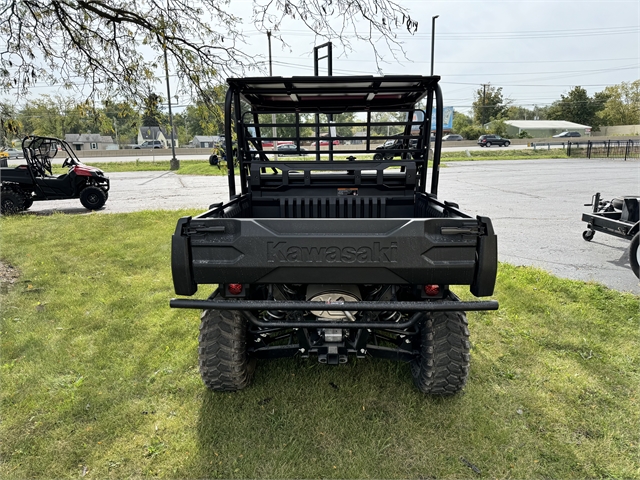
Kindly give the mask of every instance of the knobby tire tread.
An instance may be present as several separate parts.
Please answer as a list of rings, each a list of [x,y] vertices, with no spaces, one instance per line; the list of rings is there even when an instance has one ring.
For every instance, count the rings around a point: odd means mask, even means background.
[[[91,185],[84,188],[80,193],[79,199],[82,205],[87,209],[92,211],[96,211],[102,209],[107,201],[107,197],[106,192],[99,187]],[[92,193],[98,197],[97,203],[92,203],[90,199]]]
[[[431,314],[425,314],[425,320],[421,328],[420,337],[421,337],[420,356],[411,363],[411,370],[415,385],[422,392],[426,394],[443,396],[452,395],[460,391],[466,383],[469,370],[470,358],[469,352],[470,348],[468,324],[465,314],[461,312],[438,312]]]
[[[229,392],[243,389],[250,384],[255,366],[255,360],[247,357],[247,323],[239,311],[204,310],[201,317],[198,354],[201,377],[206,386],[212,390]]]
[[[8,215],[18,213],[24,210],[24,205],[27,197],[21,192],[15,188],[4,186],[0,187],[0,212],[4,215]]]

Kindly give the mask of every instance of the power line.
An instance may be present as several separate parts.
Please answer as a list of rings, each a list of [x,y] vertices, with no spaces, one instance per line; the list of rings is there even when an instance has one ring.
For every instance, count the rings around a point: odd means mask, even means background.
[[[634,34],[640,32],[640,28],[636,25],[630,25],[630,26],[606,27],[591,29],[557,30],[549,30],[502,32],[491,31],[489,32],[446,32],[438,33],[438,40],[458,40],[481,39],[508,39],[513,40],[528,39],[551,38],[588,37],[614,35],[623,35]],[[278,32],[282,36],[288,35],[297,36],[320,36],[314,32],[306,30],[282,30]],[[394,36],[399,39],[412,38],[426,38],[430,36],[430,33],[398,33]],[[256,35],[261,35],[260,31],[243,34],[249,37]],[[345,34],[346,35],[338,35],[342,38],[358,38],[358,36]],[[326,35],[319,35],[325,38]]]
[[[627,57],[625,58],[618,58],[614,59],[610,58],[604,59],[578,59],[556,60],[520,61],[439,61],[438,64],[524,64],[547,63],[570,63],[607,62],[620,61],[637,60],[639,57]],[[371,63],[376,64],[375,60],[340,59],[339,59],[334,59],[333,62],[343,62],[351,64],[354,63]],[[293,57],[275,56],[273,57],[277,59],[284,59],[289,60],[293,58],[308,58],[307,54]],[[414,64],[431,64],[427,61],[413,61],[407,60],[405,63],[413,65]]]

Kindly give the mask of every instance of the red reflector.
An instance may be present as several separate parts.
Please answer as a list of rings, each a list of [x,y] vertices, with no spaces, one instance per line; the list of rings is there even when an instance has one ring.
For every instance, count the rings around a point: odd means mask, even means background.
[[[237,295],[243,292],[243,288],[242,284],[229,284],[228,287],[228,292],[233,295]]]
[[[426,295],[429,296],[436,296],[440,293],[440,289],[439,285],[425,285],[424,290]]]

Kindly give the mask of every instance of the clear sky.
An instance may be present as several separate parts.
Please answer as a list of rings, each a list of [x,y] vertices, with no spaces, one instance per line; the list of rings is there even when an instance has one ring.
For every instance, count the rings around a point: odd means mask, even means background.
[[[592,95],[608,86],[640,79],[640,0],[585,0],[520,1],[516,0],[491,1],[481,0],[397,0],[418,22],[418,31],[411,36],[403,26],[396,30],[408,57],[397,60],[379,43],[386,62],[376,66],[374,54],[369,44],[352,42],[352,51],[344,51],[339,42],[334,40],[333,75],[366,74],[430,74],[432,16],[440,15],[436,22],[434,74],[440,75],[446,105],[453,106],[459,111],[468,112],[475,92],[485,83],[503,88],[503,96],[515,105],[527,107],[548,105],[579,84]],[[313,47],[327,40],[313,36],[299,21],[287,21],[279,32],[290,47],[284,47],[275,39],[272,44],[273,75],[313,75]],[[240,47],[252,55],[267,73],[268,50],[266,34],[257,31],[252,22],[252,0],[230,0],[230,10],[242,19],[247,45]],[[32,96],[44,93],[66,95],[72,93],[42,85],[32,89]],[[158,93],[164,96],[164,83],[158,83]],[[184,106],[186,98],[180,95],[178,102]],[[323,63],[320,72],[327,72]],[[261,75],[257,70],[248,74]],[[366,29],[364,21],[360,28]]]
[[[472,103],[474,91],[488,83],[503,88],[503,93],[513,104],[528,107],[548,105],[577,85],[583,86],[591,96],[607,86],[640,79],[640,1],[579,1],[575,0],[529,1],[444,0],[440,1],[398,0],[419,23],[417,34],[411,35],[401,27],[398,31],[409,60],[395,61],[388,51],[384,51],[388,63],[380,65],[383,74],[430,74],[432,17],[436,14],[434,74],[441,76],[445,103],[461,111],[467,111]],[[283,48],[275,40],[272,45],[273,75],[313,75],[313,47],[326,41],[306,32],[300,23],[288,22],[280,32],[291,48]],[[352,44],[353,52],[345,52],[334,41],[333,75],[378,74],[371,46],[364,43]],[[232,9],[245,20],[249,51],[268,56],[266,35],[256,32],[250,23],[251,0],[232,0]],[[326,72],[325,65],[321,64],[321,73]]]

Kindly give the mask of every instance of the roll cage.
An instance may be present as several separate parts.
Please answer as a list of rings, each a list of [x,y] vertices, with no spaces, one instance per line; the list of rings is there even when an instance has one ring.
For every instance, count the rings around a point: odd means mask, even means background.
[[[318,171],[346,172],[346,182],[360,182],[365,172],[373,171],[378,183],[384,183],[384,171],[391,166],[399,166],[404,175],[404,189],[410,188],[417,192],[427,193],[427,177],[428,161],[432,160],[430,194],[437,197],[442,132],[443,102],[438,76],[333,76],[329,77],[275,77],[229,78],[225,104],[226,157],[229,163],[233,157],[231,138],[237,139],[237,156],[239,161],[240,193],[244,194],[266,188],[276,189],[298,181],[307,186],[320,186],[329,180]],[[294,142],[300,155],[302,143],[313,159],[302,161],[276,160],[274,153],[262,143],[279,141]],[[400,148],[385,150],[401,160],[370,161],[361,158],[376,153],[376,147],[389,139],[402,141]],[[228,185],[231,198],[237,194],[234,168],[228,168]],[[435,143],[431,151],[430,136],[433,120],[435,120]],[[339,136],[335,133],[342,127],[351,128],[351,135]],[[374,119],[376,114],[385,112],[396,116]],[[427,103],[423,111],[416,105],[424,99]],[[272,132],[274,128],[286,133],[274,136]],[[272,115],[279,116],[281,121],[271,121]],[[351,113],[346,121],[339,117]],[[344,141],[358,144],[345,146]],[[266,175],[268,167],[274,175]]]
[[[27,162],[32,177],[44,177],[48,175],[52,175],[52,170],[51,159],[55,157],[59,151],[63,151],[67,158],[72,158],[76,163],[80,163],[77,157],[67,142],[58,138],[38,136],[31,135],[24,138],[22,142],[22,148],[25,159]]]

